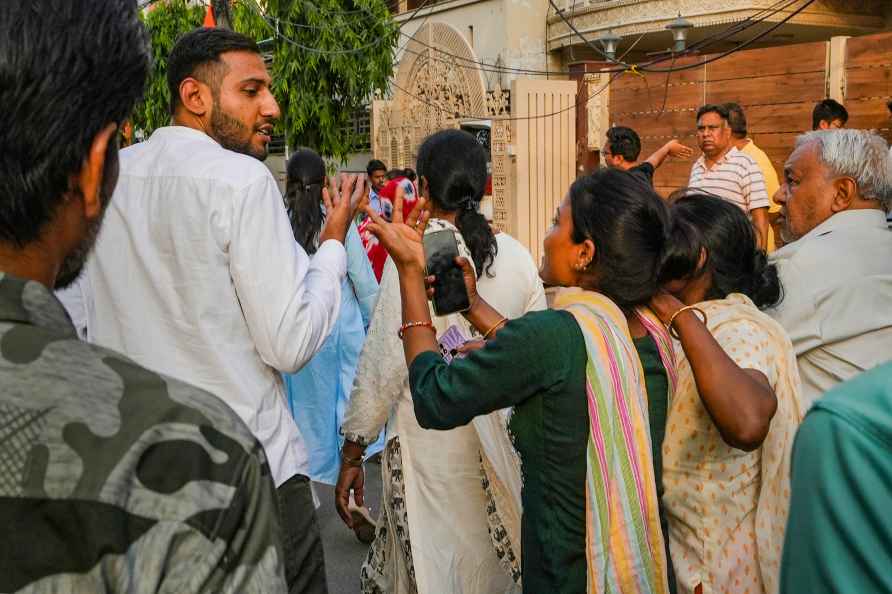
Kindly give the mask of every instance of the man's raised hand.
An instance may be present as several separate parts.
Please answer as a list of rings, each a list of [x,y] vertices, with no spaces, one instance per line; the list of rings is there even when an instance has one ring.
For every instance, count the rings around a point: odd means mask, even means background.
[[[322,189],[322,197],[326,212],[326,220],[319,239],[320,245],[330,239],[335,239],[343,244],[348,230],[365,190],[365,181],[364,177],[360,180],[356,174],[339,174],[330,180],[330,186]]]

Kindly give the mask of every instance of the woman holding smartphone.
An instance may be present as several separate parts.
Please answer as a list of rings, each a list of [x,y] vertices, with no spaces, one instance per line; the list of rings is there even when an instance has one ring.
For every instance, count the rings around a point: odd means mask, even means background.
[[[385,264],[378,298],[342,430],[345,437],[335,506],[348,526],[361,521],[349,503],[351,490],[358,505],[363,505],[363,457],[365,449],[386,428],[386,446],[381,458],[383,490],[382,507],[375,540],[360,573],[363,593],[430,594],[498,594],[518,591],[519,573],[519,535],[510,539],[511,517],[519,517],[519,467],[506,433],[503,414],[495,409],[475,423],[445,431],[426,431],[418,424],[412,407],[407,368],[399,356],[402,347],[397,333],[401,324],[399,275],[392,259]],[[545,307],[544,291],[530,254],[515,240],[507,236],[496,237],[478,209],[487,177],[485,152],[472,135],[451,129],[431,135],[420,146],[417,161],[420,194],[429,207],[430,219],[426,233],[451,233],[456,252],[465,257],[481,291],[508,316],[515,317]],[[446,334],[473,337],[472,328],[459,313],[437,316],[426,308],[434,342],[439,353],[438,339]],[[395,211],[402,213],[399,195]]]
[[[626,318],[640,311],[645,328],[658,334],[665,349],[665,330],[640,308],[658,291],[657,278],[669,231],[668,210],[659,196],[628,173],[604,169],[573,183],[544,242],[544,257],[540,275],[546,284],[565,288],[556,296],[552,309],[508,321],[474,289],[473,275],[467,274],[471,307],[464,315],[477,329],[488,329],[486,345],[448,366],[439,355],[427,304],[421,231],[423,220],[389,224],[377,216],[372,229],[387,248],[398,269],[402,306],[403,346],[415,412],[421,427],[443,430],[463,426],[476,417],[513,405],[510,427],[523,469],[523,516],[522,523],[523,591],[529,593],[659,593],[668,592],[666,558],[660,524],[649,428],[645,377]]]

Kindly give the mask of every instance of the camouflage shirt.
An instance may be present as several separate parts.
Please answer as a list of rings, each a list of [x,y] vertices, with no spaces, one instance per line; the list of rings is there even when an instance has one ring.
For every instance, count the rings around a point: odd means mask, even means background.
[[[275,493],[263,449],[240,419],[222,401],[198,389],[147,370],[116,353],[78,340],[75,329],[55,296],[43,285],[0,273],[0,583],[0,592],[50,593],[151,592],[285,592]]]

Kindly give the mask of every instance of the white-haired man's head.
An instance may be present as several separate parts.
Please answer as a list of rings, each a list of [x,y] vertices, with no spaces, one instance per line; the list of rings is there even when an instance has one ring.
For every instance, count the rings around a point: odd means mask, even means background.
[[[838,212],[859,209],[878,209],[888,212],[892,203],[892,155],[885,140],[873,132],[851,129],[813,131],[802,135],[797,140],[795,148],[785,164],[783,184],[774,199],[782,207],[782,233],[787,243],[803,236]]]

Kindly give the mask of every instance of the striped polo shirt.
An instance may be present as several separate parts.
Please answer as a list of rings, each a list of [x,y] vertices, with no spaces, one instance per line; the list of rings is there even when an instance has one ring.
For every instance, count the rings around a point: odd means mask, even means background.
[[[695,163],[692,169],[689,182],[689,187],[712,193],[738,206],[746,212],[765,207],[769,207],[770,203],[763,175],[756,161],[750,156],[733,147],[710,169],[706,167],[705,156],[701,156]]]

